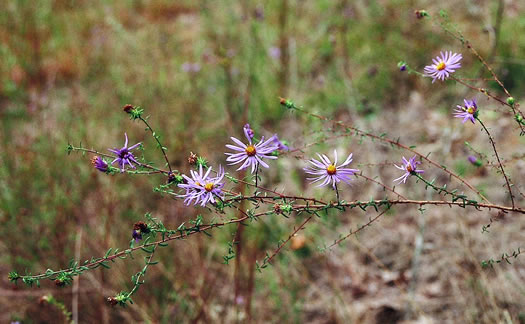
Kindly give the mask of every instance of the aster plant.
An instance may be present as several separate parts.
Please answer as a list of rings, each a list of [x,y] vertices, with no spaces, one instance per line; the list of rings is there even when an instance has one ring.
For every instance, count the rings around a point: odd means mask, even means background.
[[[425,172],[422,170],[418,170],[416,166],[422,163],[420,161],[416,161],[416,155],[413,156],[413,157],[408,160],[404,157],[402,157],[403,165],[401,166],[394,164],[396,168],[397,168],[405,172],[402,176],[394,180],[394,182],[402,183],[406,183],[406,181],[411,175],[415,175],[420,174]]]
[[[244,132],[249,144],[245,144],[235,137],[231,137],[232,140],[236,145],[227,144],[226,147],[237,152],[238,153],[224,153],[228,156],[226,160],[231,165],[242,163],[237,171],[251,167],[251,173],[253,174],[257,170],[259,165],[269,169],[269,165],[262,159],[277,159],[277,157],[270,154],[279,148],[274,141],[274,137],[271,137],[265,141],[264,135],[256,145],[252,140],[253,136],[253,132],[249,126],[247,123],[244,128]]]
[[[474,124],[477,117],[479,113],[476,101],[475,99],[470,100],[464,99],[464,106],[458,105],[457,106],[454,113],[454,117],[459,118],[463,118],[462,124],[469,120]]]
[[[199,204],[204,207],[209,201],[212,204],[216,202],[215,198],[223,199],[224,195],[222,189],[224,186],[223,179],[225,174],[222,166],[219,166],[219,170],[214,178],[210,176],[212,170],[211,166],[204,174],[203,166],[199,165],[199,172],[192,170],[190,172],[191,178],[185,175],[181,176],[187,181],[177,186],[186,190],[185,194],[179,196],[184,199],[184,203],[188,205],[192,204],[195,205]]]
[[[433,64],[429,65],[424,68],[425,75],[433,78],[432,84],[438,79],[443,81],[450,76],[450,74],[455,72],[455,70],[461,68],[461,63],[462,55],[457,53],[452,53],[452,51],[446,52],[445,53],[441,52],[439,56],[433,59]]]
[[[128,138],[125,132],[125,141],[124,146],[120,149],[107,149],[116,155],[116,158],[111,162],[112,166],[116,161],[120,168],[121,172],[124,172],[126,164],[133,168],[137,168],[131,163],[140,164],[135,158],[131,151],[141,145],[140,142],[128,148]]]

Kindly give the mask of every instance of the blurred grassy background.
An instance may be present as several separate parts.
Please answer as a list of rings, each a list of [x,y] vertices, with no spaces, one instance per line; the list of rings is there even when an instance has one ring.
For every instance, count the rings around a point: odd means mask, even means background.
[[[24,323],[55,323],[65,320],[52,305],[37,302],[44,294],[52,294],[71,311],[72,289],[60,290],[47,281],[40,290],[14,288],[6,279],[9,270],[36,273],[66,266],[70,259],[103,255],[108,247],[126,247],[133,224],[149,211],[172,229],[202,213],[208,220],[213,216],[201,209],[183,207],[181,203],[153,192],[152,187],[164,182],[163,178],[121,175],[109,177],[94,171],[87,156],[66,154],[66,144],[73,143],[101,150],[122,145],[126,131],[132,143],[143,141],[148,159],[163,165],[154,143],[140,124],[131,122],[121,109],[127,103],[143,106],[168,149],[173,166],[184,172],[189,169],[186,160],[190,150],[206,157],[213,165],[224,164],[224,146],[231,136],[241,136],[242,125],[248,121],[260,136],[277,133],[295,148],[333,134],[330,125],[285,111],[278,103],[278,96],[290,97],[309,109],[390,136],[430,153],[487,193],[492,200],[508,204],[497,174],[489,167],[477,169],[466,162],[465,139],[490,156],[490,148],[476,127],[463,127],[449,115],[454,105],[475,94],[451,83],[436,83],[399,72],[396,63],[403,59],[420,71],[441,50],[462,51],[464,58],[461,76],[476,77],[482,67],[468,52],[431,22],[417,20],[413,10],[426,9],[434,16],[443,8],[484,57],[488,57],[512,94],[519,100],[525,85],[525,5],[520,1],[443,1],[438,7],[435,1],[370,0],[264,1],[143,1],[5,0],[0,2],[0,236],[1,308],[0,321],[20,320]],[[370,217],[356,211],[330,215],[309,225],[279,258],[275,266],[256,274],[253,266],[302,220],[271,216],[245,229],[240,271],[235,275],[233,261],[227,266],[221,264],[235,228],[216,231],[213,237],[196,237],[170,245],[155,257],[162,262],[148,271],[147,282],[133,298],[137,304],[126,309],[110,308],[103,299],[131,285],[129,276],[139,270],[142,258],[116,263],[111,271],[94,270],[80,279],[78,314],[80,322],[191,322],[312,322],[325,323],[419,321],[500,322],[525,322],[524,261],[489,271],[480,269],[479,260],[497,256],[523,245],[525,222],[508,215],[489,235],[480,235],[480,227],[496,214],[434,208],[426,212],[424,224],[416,208],[401,207],[342,248],[323,253],[316,249]],[[302,181],[302,156],[281,158],[263,177],[269,186],[304,195],[333,195],[329,190],[315,190]],[[402,152],[357,139],[346,138],[312,147],[305,155],[337,149],[355,154],[356,163],[398,162]],[[507,160],[522,152],[524,141],[517,138],[515,125],[502,109],[484,101],[482,110]],[[383,197],[385,193],[371,183],[359,182],[345,193],[345,199]],[[360,165],[369,174],[389,185],[394,174],[385,167]],[[525,176],[522,157],[509,161],[507,167],[516,182]],[[413,258],[417,236],[424,239],[423,257]],[[433,197],[418,187],[401,191],[416,197]],[[432,171],[442,184],[450,181],[440,173]],[[498,7],[504,9],[498,24]],[[487,85],[500,94],[493,84]]]

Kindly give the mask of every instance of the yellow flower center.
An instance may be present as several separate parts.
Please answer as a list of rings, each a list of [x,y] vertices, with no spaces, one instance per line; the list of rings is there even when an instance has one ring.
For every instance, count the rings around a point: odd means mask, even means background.
[[[469,106],[471,107],[468,107],[467,112],[470,114],[474,114],[474,113],[476,110],[477,109],[473,106]]]
[[[212,183],[207,183],[204,187],[207,192],[211,192],[213,190],[214,186],[214,184]]]
[[[445,69],[446,68],[446,64],[444,62],[440,62],[436,67],[437,70],[441,71]]]
[[[332,175],[336,174],[336,168],[334,164],[331,164],[326,168],[328,175]]]
[[[252,145],[248,145],[250,146],[247,146],[245,150],[247,155],[249,156],[253,156],[256,155],[256,148]]]

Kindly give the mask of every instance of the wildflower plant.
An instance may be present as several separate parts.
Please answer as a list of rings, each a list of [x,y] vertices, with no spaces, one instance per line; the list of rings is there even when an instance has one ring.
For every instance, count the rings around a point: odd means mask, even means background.
[[[370,140],[370,150],[377,144],[408,152],[412,157],[407,160],[403,155],[401,165],[393,164],[402,174],[393,182],[410,187],[423,186],[442,196],[435,200],[408,199],[380,180],[378,176],[366,176],[360,169],[349,168],[353,160],[352,152],[339,164],[338,152],[334,149],[333,161],[327,155],[317,153],[317,158],[308,158],[308,154],[301,155],[312,145],[290,148],[287,142],[275,135],[257,140],[250,124],[245,123],[242,130],[247,142],[231,137],[234,144],[225,145],[231,152],[225,153],[227,157],[216,161],[211,157],[199,156],[191,151],[189,158],[181,158],[189,169],[183,172],[172,168],[167,147],[163,145],[161,136],[154,131],[144,114],[144,109],[130,105],[124,106],[124,112],[130,115],[131,120],[143,123],[156,142],[159,150],[166,163],[164,167],[158,167],[148,162],[142,157],[136,157],[132,151],[143,144],[138,143],[128,147],[128,136],[126,131],[124,147],[109,150],[113,155],[69,144],[67,148],[68,153],[75,151],[92,154],[92,163],[99,177],[118,172],[125,174],[140,174],[163,177],[162,183],[154,190],[175,199],[181,199],[186,208],[197,206],[206,207],[208,212],[223,216],[228,211],[239,212],[238,217],[207,218],[202,215],[187,220],[173,229],[167,228],[162,221],[146,213],[143,220],[129,226],[130,235],[129,248],[121,249],[109,248],[103,256],[82,261],[74,260],[62,270],[49,269],[43,273],[22,275],[15,271],[8,273],[8,279],[13,282],[21,281],[30,286],[39,286],[42,279],[49,279],[60,287],[70,285],[76,277],[96,268],[110,268],[113,262],[132,257],[141,251],[145,253],[144,264],[131,278],[132,288],[107,298],[108,304],[124,306],[133,303],[132,297],[144,283],[147,270],[159,261],[154,259],[156,250],[167,246],[170,242],[189,238],[199,234],[211,235],[212,231],[229,226],[238,226],[234,240],[228,243],[227,254],[224,258],[225,263],[237,256],[235,246],[243,242],[238,239],[242,228],[271,215],[278,215],[279,219],[294,217],[300,219],[289,235],[279,242],[273,253],[267,253],[262,263],[256,262],[255,268],[260,271],[271,264],[289,241],[310,223],[329,211],[343,212],[350,209],[359,209],[374,214],[369,221],[337,239],[329,248],[365,229],[396,205],[415,206],[423,213],[423,206],[442,206],[456,208],[468,208],[479,211],[496,210],[503,213],[525,214],[525,208],[514,201],[514,184],[507,174],[490,131],[480,119],[476,99],[464,100],[464,106],[457,106],[453,116],[474,123],[478,121],[492,146],[497,163],[492,163],[498,168],[505,182],[510,200],[502,203],[493,203],[478,189],[467,180],[427,153],[405,143],[398,137],[391,138],[385,133],[378,134],[338,120],[311,112],[288,99],[281,98],[276,104],[282,105],[288,111],[329,124],[331,129],[338,137],[355,136],[361,141]],[[319,197],[310,197],[263,187],[244,180],[242,174],[237,179],[235,171],[249,170],[257,175],[260,166],[269,168],[267,161],[277,159],[276,153],[280,158],[292,160],[301,159],[306,180],[319,187],[330,186],[336,191],[337,203],[326,201]],[[385,194],[384,198],[364,198],[350,201],[340,200],[338,187],[340,183],[361,185],[351,178],[361,178],[380,186]],[[461,67],[462,54],[443,52],[420,75],[443,81]],[[496,97],[486,90],[467,84],[467,88],[485,94],[488,98],[506,106],[522,131],[517,115],[523,120],[519,105],[503,86],[494,73],[494,81],[502,86],[508,96],[507,101]],[[435,179],[426,180],[427,172],[440,172],[468,192],[462,194],[456,189],[447,188],[447,184],[437,185]],[[399,66],[400,71],[413,72],[408,63],[402,61]],[[392,162],[380,164],[386,171],[393,170]],[[468,45],[468,49],[488,67],[485,61]],[[255,194],[245,194],[246,187],[255,187]],[[418,11],[420,18],[429,18],[427,11]],[[227,173],[223,166],[224,160],[230,166],[235,166]],[[476,158],[468,157],[469,162],[479,166]],[[406,183],[410,176],[416,177],[417,181]],[[328,140],[322,139],[312,144],[319,144]],[[465,39],[455,34],[465,44]],[[423,162],[426,170],[419,168]],[[216,170],[210,165],[219,165]],[[500,261],[490,261],[491,265]],[[454,78],[459,83],[464,81]],[[358,154],[359,160],[364,159]]]

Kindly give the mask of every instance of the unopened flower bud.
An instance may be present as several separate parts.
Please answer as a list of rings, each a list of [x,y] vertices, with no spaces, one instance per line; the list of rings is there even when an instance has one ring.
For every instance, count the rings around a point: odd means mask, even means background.
[[[133,109],[134,108],[133,105],[129,104],[127,104],[123,107],[123,111],[127,113],[131,113],[131,112]]]
[[[107,301],[111,306],[115,306],[118,302],[116,298],[112,297],[108,297],[107,300]]]
[[[506,101],[507,101],[507,104],[511,105],[509,106],[514,106],[515,100],[513,97],[508,97]]]
[[[196,154],[192,152],[190,152],[190,155],[187,160],[190,165],[195,165],[197,162],[197,158],[198,158]]]
[[[64,281],[60,279],[57,279],[54,281],[56,286],[61,287],[65,286],[65,282]]]
[[[476,157],[471,155],[471,156],[468,157],[468,160],[469,162],[477,167],[478,167],[482,166],[482,162],[477,159]]]

